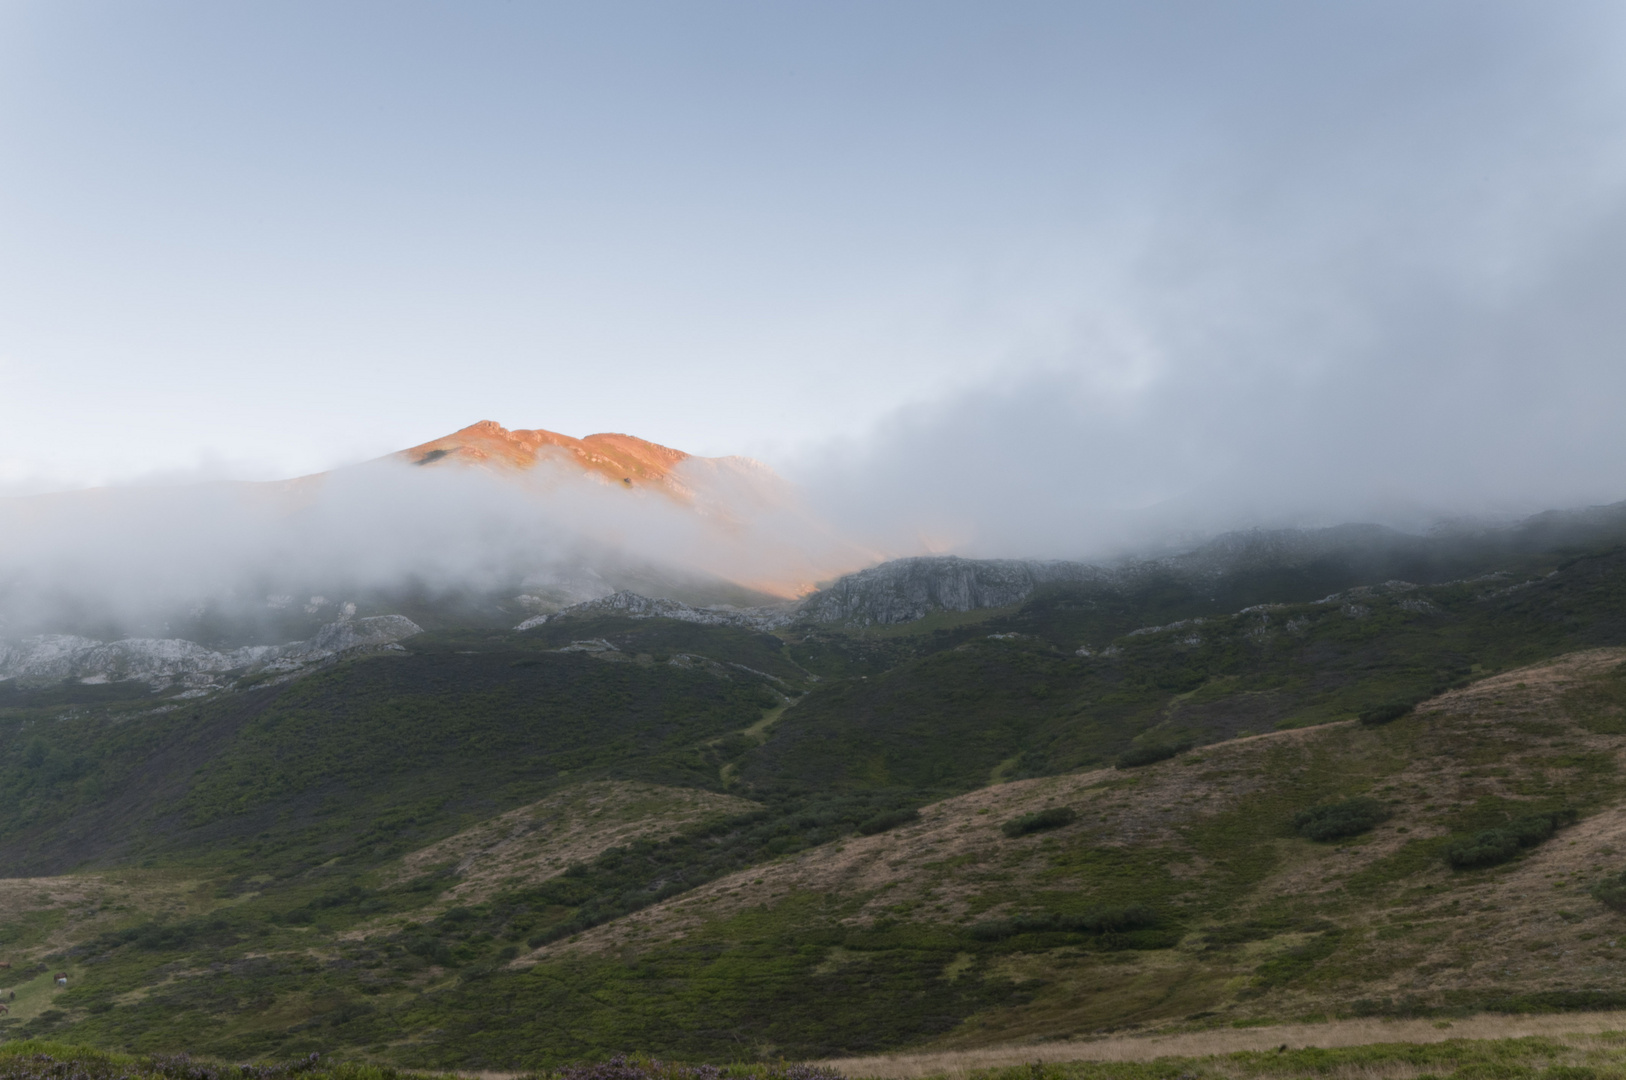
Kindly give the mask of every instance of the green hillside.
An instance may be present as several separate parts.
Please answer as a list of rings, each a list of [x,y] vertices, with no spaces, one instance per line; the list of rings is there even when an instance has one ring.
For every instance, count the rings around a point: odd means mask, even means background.
[[[195,862],[281,876],[339,856],[363,864],[410,849],[460,824],[530,800],[571,778],[610,775],[706,785],[721,766],[709,742],[750,724],[784,699],[776,679],[737,667],[672,662],[670,626],[635,626],[622,638],[628,653],[556,652],[546,636],[472,633],[420,635],[404,650],[352,660],[290,682],[157,707],[144,696],[98,708],[63,701],[64,688],[50,687],[0,696],[0,864],[9,873],[40,873],[129,858]],[[795,669],[735,631],[719,630],[705,643],[717,661]]]
[[[17,999],[0,1032],[147,1052],[183,1047],[238,1059],[336,1051],[414,1067],[531,1067],[634,1049],[691,1059],[820,1055],[1266,1018],[1626,1005],[1610,961],[1616,914],[1587,890],[1620,870],[1612,823],[1626,801],[1618,761],[1626,620],[1626,550],[1503,553],[1510,571],[1442,585],[1369,584],[1326,600],[1310,594],[1325,578],[1253,568],[1209,589],[1173,573],[1043,591],[1017,607],[878,629],[796,625],[776,634],[659,619],[557,618],[534,630],[442,629],[305,674],[194,699],[159,699],[135,684],[0,687],[0,959],[11,960]]]
[[[1133,741],[1201,742],[1346,717],[1389,701],[1418,701],[1477,675],[1588,645],[1626,642],[1626,551],[1572,559],[1549,577],[1500,576],[1429,587],[1362,587],[1334,603],[1271,604],[1220,616],[1197,614],[1208,602],[1187,586],[1183,607],[1172,583],[1158,589],[1150,606],[1172,622],[1204,620],[1147,634],[1121,596],[1090,590],[1051,590],[1010,613],[915,639],[884,638],[880,646],[892,665],[812,694],[743,767],[742,776],[767,791],[786,786],[808,790],[888,788],[960,791],[995,778],[1043,775],[1113,760]],[[826,633],[792,645],[791,654],[813,666]]]

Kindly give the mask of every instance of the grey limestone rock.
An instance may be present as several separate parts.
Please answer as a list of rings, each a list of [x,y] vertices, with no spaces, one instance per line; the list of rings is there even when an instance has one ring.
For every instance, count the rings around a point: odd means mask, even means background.
[[[357,619],[342,619],[324,626],[308,641],[285,647],[283,655],[295,657],[323,657],[333,655],[353,648],[387,645],[423,632],[422,628],[402,615],[384,615]]]
[[[200,690],[216,689],[215,676],[251,670],[291,671],[355,648],[384,647],[421,632],[421,628],[404,616],[388,615],[358,619],[346,616],[323,627],[311,640],[283,645],[255,645],[221,652],[184,639],[129,638],[108,642],[68,635],[45,635],[0,644],[0,680],[15,679],[44,681],[73,678],[88,684],[137,680],[158,688],[178,683]]]
[[[1092,565],[1078,562],[1023,560],[977,560],[948,556],[899,559],[846,576],[805,600],[800,610],[801,617],[820,622],[887,625],[913,621],[935,611],[961,612],[1020,603],[1043,585],[1059,583],[1097,583],[1109,580],[1109,572]]]
[[[558,618],[612,615],[633,618],[665,618],[706,625],[735,626],[766,630],[789,624],[797,618],[797,608],[793,605],[742,609],[715,607],[699,608],[671,599],[646,597],[632,592],[620,591],[605,597],[574,605],[552,615],[535,616],[520,623],[515,630],[527,630]]]

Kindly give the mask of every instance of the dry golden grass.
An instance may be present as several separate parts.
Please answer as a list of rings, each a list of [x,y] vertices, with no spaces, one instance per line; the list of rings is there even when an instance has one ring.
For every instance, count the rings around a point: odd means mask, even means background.
[[[1428,923],[1429,941],[1420,942],[1376,934],[1365,946],[1376,960],[1387,952],[1404,961],[1397,976],[1368,985],[1367,995],[1516,986],[1525,991],[1622,984],[1623,949],[1615,947],[1622,920],[1587,897],[1587,885],[1626,854],[1626,806],[1598,812],[1493,876],[1478,875],[1470,885],[1441,862],[1403,883],[1414,899],[1403,907],[1389,903],[1368,922],[1379,930],[1403,923]],[[1549,764],[1556,756],[1595,753],[1621,758],[1622,738],[1586,732],[1563,714],[1558,700],[1566,689],[1621,662],[1626,650],[1601,648],[1496,676],[1432,701],[1422,718],[1429,726],[1428,752],[1388,781],[1404,809],[1374,843],[1349,849],[1330,880],[1314,880],[1326,863],[1291,869],[1268,882],[1261,892],[1336,890],[1350,874],[1401,844],[1401,821],[1411,822],[1411,838],[1444,831],[1425,825],[1428,811],[1469,805],[1484,797],[1519,798],[1520,781],[1541,772],[1560,782],[1564,774]],[[1447,752],[1450,743],[1468,735],[1505,742],[1510,751],[1492,768]]]
[[[0,950],[0,960],[12,961],[16,968],[81,940],[98,925],[135,914],[182,917],[216,907],[211,885],[184,872],[127,869],[107,872],[32,878],[0,878],[0,912],[13,919],[40,913],[58,914],[45,936],[16,949]]]
[[[850,838],[797,854],[778,863],[742,871],[652,907],[588,931],[573,940],[553,943],[515,962],[522,967],[551,955],[607,951],[684,937],[703,924],[798,891],[870,898],[853,919],[864,923],[880,916],[885,908],[907,901],[927,909],[936,920],[957,921],[967,918],[990,867],[1019,875],[1037,872],[1047,861],[1040,846],[1057,835],[1091,834],[1102,845],[1178,844],[1181,827],[1195,815],[1212,814],[1266,782],[1261,760],[1272,746],[1314,739],[1325,728],[1309,728],[1252,737],[1204,749],[1206,768],[1191,768],[1177,761],[1126,774],[1109,769],[998,784],[921,808],[921,821],[874,836]],[[1064,830],[1016,839],[1005,838],[999,827],[1014,816],[1055,805],[1072,806],[1080,812],[1080,822]],[[996,906],[986,913],[998,916],[1004,909]],[[1342,722],[1328,728],[1353,728]]]
[[[756,810],[758,804],[740,798],[701,790],[627,781],[597,781],[569,787],[535,803],[510,811],[406,856],[384,877],[393,883],[451,862],[461,881],[412,918],[421,922],[455,905],[475,903],[504,888],[538,883],[561,873],[572,864],[588,860],[606,850],[643,838],[670,836],[700,821]],[[365,936],[377,927],[372,923],[352,931],[348,936]]]
[[[51,1006],[58,989],[49,976],[61,970],[68,973],[71,986],[81,973],[75,962],[55,963],[47,973],[28,977],[42,960],[138,914],[150,917],[185,917],[215,905],[210,884],[176,872],[129,869],[105,873],[32,878],[0,878],[0,917],[22,924],[22,943],[0,950],[0,959],[12,963],[11,969],[0,969],[0,990],[9,1008],[8,1019],[25,1022]],[[30,933],[30,922],[42,928]]]
[[[1274,782],[1271,770],[1331,761],[1377,778],[1374,793],[1395,801],[1396,818],[1355,843],[1322,845],[1284,837],[1272,839],[1275,867],[1224,916],[1235,922],[1284,896],[1302,897],[1328,910],[1355,949],[1345,951],[1338,976],[1261,991],[1249,989],[1257,965],[1308,938],[1291,932],[1216,953],[1203,953],[1200,925],[1177,950],[1085,956],[1066,950],[1002,959],[1001,974],[1044,987],[1029,1003],[979,1014],[937,1042],[943,1049],[1086,1033],[1108,1027],[1157,1028],[1194,1013],[1218,1010],[1225,1019],[1310,1014],[1347,1008],[1351,999],[1437,995],[1449,991],[1626,990],[1626,924],[1585,895],[1591,880],[1626,861],[1626,805],[1604,809],[1493,874],[1459,875],[1437,859],[1393,882],[1350,896],[1346,883],[1420,838],[1444,835],[1449,815],[1488,796],[1518,801],[1536,776],[1563,786],[1575,755],[1619,756],[1625,739],[1585,731],[1560,708],[1565,691],[1621,662],[1626,650],[1603,648],[1503,674],[1433,700],[1419,716],[1384,734],[1349,721],[1234,740],[1128,773],[1105,770],[998,784],[923,808],[921,821],[877,836],[853,837],[730,876],[518,959],[518,967],[570,954],[635,951],[680,939],[730,916],[800,893],[852,899],[849,921],[862,925],[906,905],[912,919],[954,923],[1010,911],[1011,881],[1035,880],[1051,869],[1056,845],[1132,851],[1154,846],[1170,854],[1169,872],[1199,889],[1214,868],[1191,839],[1194,829],[1235,809]],[[999,833],[1004,820],[1050,805],[1071,805],[1080,819],[1063,830],[1012,840]],[[1052,874],[1045,889],[1070,887]]]

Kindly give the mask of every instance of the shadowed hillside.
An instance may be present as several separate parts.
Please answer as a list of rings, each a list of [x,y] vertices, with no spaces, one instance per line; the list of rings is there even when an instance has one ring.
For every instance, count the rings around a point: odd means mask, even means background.
[[[1215,610],[1223,591],[1166,568],[1123,577],[1043,583],[1019,602],[869,627],[798,620],[759,630],[753,616],[620,601],[564,611],[525,631],[444,627],[277,675],[248,673],[192,698],[143,683],[0,683],[0,847],[10,919],[0,930],[19,994],[0,1030],[140,1049],[186,1046],[232,1058],[332,1050],[410,1065],[509,1068],[640,1049],[686,1058],[837,1054],[1321,1015],[1458,1015],[1475,1010],[1596,1008],[1626,1004],[1611,950],[1625,788],[1620,778],[1626,550],[1518,556],[1506,570],[1431,584],[1386,580],[1285,599]]]

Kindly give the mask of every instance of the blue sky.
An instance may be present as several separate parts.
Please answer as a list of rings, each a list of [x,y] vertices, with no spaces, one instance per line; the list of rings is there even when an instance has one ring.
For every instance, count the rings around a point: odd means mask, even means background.
[[[942,532],[1020,546],[1023,535],[974,525],[1039,501],[1048,516],[1019,523],[1034,536],[1070,536],[1109,509],[1225,504],[1236,514],[1346,516],[1538,509],[1547,503],[1626,498],[1625,369],[1615,287],[1625,284],[1626,102],[1621,11],[1609,4],[1385,3],[133,3],[3,0],[0,20],[0,491],[197,475],[288,476],[419,442],[480,418],[581,434],[618,429],[704,454],[749,453],[850,502],[842,512],[863,518],[908,486],[928,517],[958,498],[969,509]],[[957,480],[922,483],[922,460]]]

